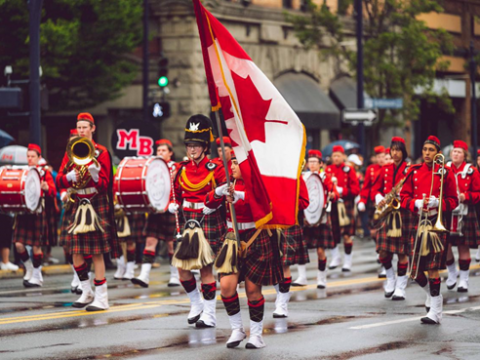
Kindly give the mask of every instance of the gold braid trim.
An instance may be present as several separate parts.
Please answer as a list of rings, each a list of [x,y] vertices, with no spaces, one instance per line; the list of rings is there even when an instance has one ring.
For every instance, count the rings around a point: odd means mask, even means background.
[[[183,189],[194,192],[198,191],[202,189],[213,179],[213,183],[215,181],[213,175],[214,177],[214,173],[213,171],[209,173],[209,174],[204,180],[197,184],[190,182],[185,173],[185,168],[183,168],[181,173],[180,176],[179,182]]]

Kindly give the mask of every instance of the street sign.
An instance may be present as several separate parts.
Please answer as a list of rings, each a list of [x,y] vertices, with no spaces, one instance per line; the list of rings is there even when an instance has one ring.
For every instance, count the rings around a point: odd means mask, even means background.
[[[373,111],[369,109],[345,109],[343,112],[343,121],[349,123],[356,122],[354,123],[361,122],[372,122],[376,117],[376,113]]]
[[[364,100],[365,108],[370,109],[402,109],[403,107],[403,99],[401,98],[395,98],[391,99],[385,98],[367,98]]]

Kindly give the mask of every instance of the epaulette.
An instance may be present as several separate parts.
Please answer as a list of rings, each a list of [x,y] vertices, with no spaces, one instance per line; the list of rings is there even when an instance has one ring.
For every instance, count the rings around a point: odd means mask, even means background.
[[[351,167],[347,165],[346,164],[343,168],[343,170],[345,173],[349,173],[351,171]]]
[[[207,170],[211,171],[215,170],[218,166],[218,163],[211,161],[210,161],[206,163],[205,166],[207,169]]]

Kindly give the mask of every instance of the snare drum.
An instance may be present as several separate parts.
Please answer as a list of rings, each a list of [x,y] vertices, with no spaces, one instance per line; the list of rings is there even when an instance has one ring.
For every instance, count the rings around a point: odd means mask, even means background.
[[[41,198],[42,194],[41,189],[41,179],[39,171],[35,167],[17,166],[7,166],[0,168],[0,207],[4,212],[23,213],[35,213],[41,204]]]
[[[326,195],[324,186],[319,174],[310,172],[308,172],[303,175],[305,180],[309,196],[309,205],[304,211],[305,219],[308,226],[317,226],[320,222],[325,211],[326,207]]]
[[[164,213],[170,201],[171,183],[170,171],[166,162],[161,157],[125,157],[119,164],[114,181],[114,190],[119,205],[122,206],[127,213],[145,212],[154,213]]]

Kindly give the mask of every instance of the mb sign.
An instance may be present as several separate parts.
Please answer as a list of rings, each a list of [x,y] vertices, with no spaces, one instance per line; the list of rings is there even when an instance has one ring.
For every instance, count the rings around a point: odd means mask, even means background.
[[[153,124],[143,121],[138,121],[128,120],[118,125],[112,134],[111,144],[116,156],[121,159],[126,156],[152,156],[154,153],[154,144],[155,140],[152,136],[159,133],[157,128]]]

